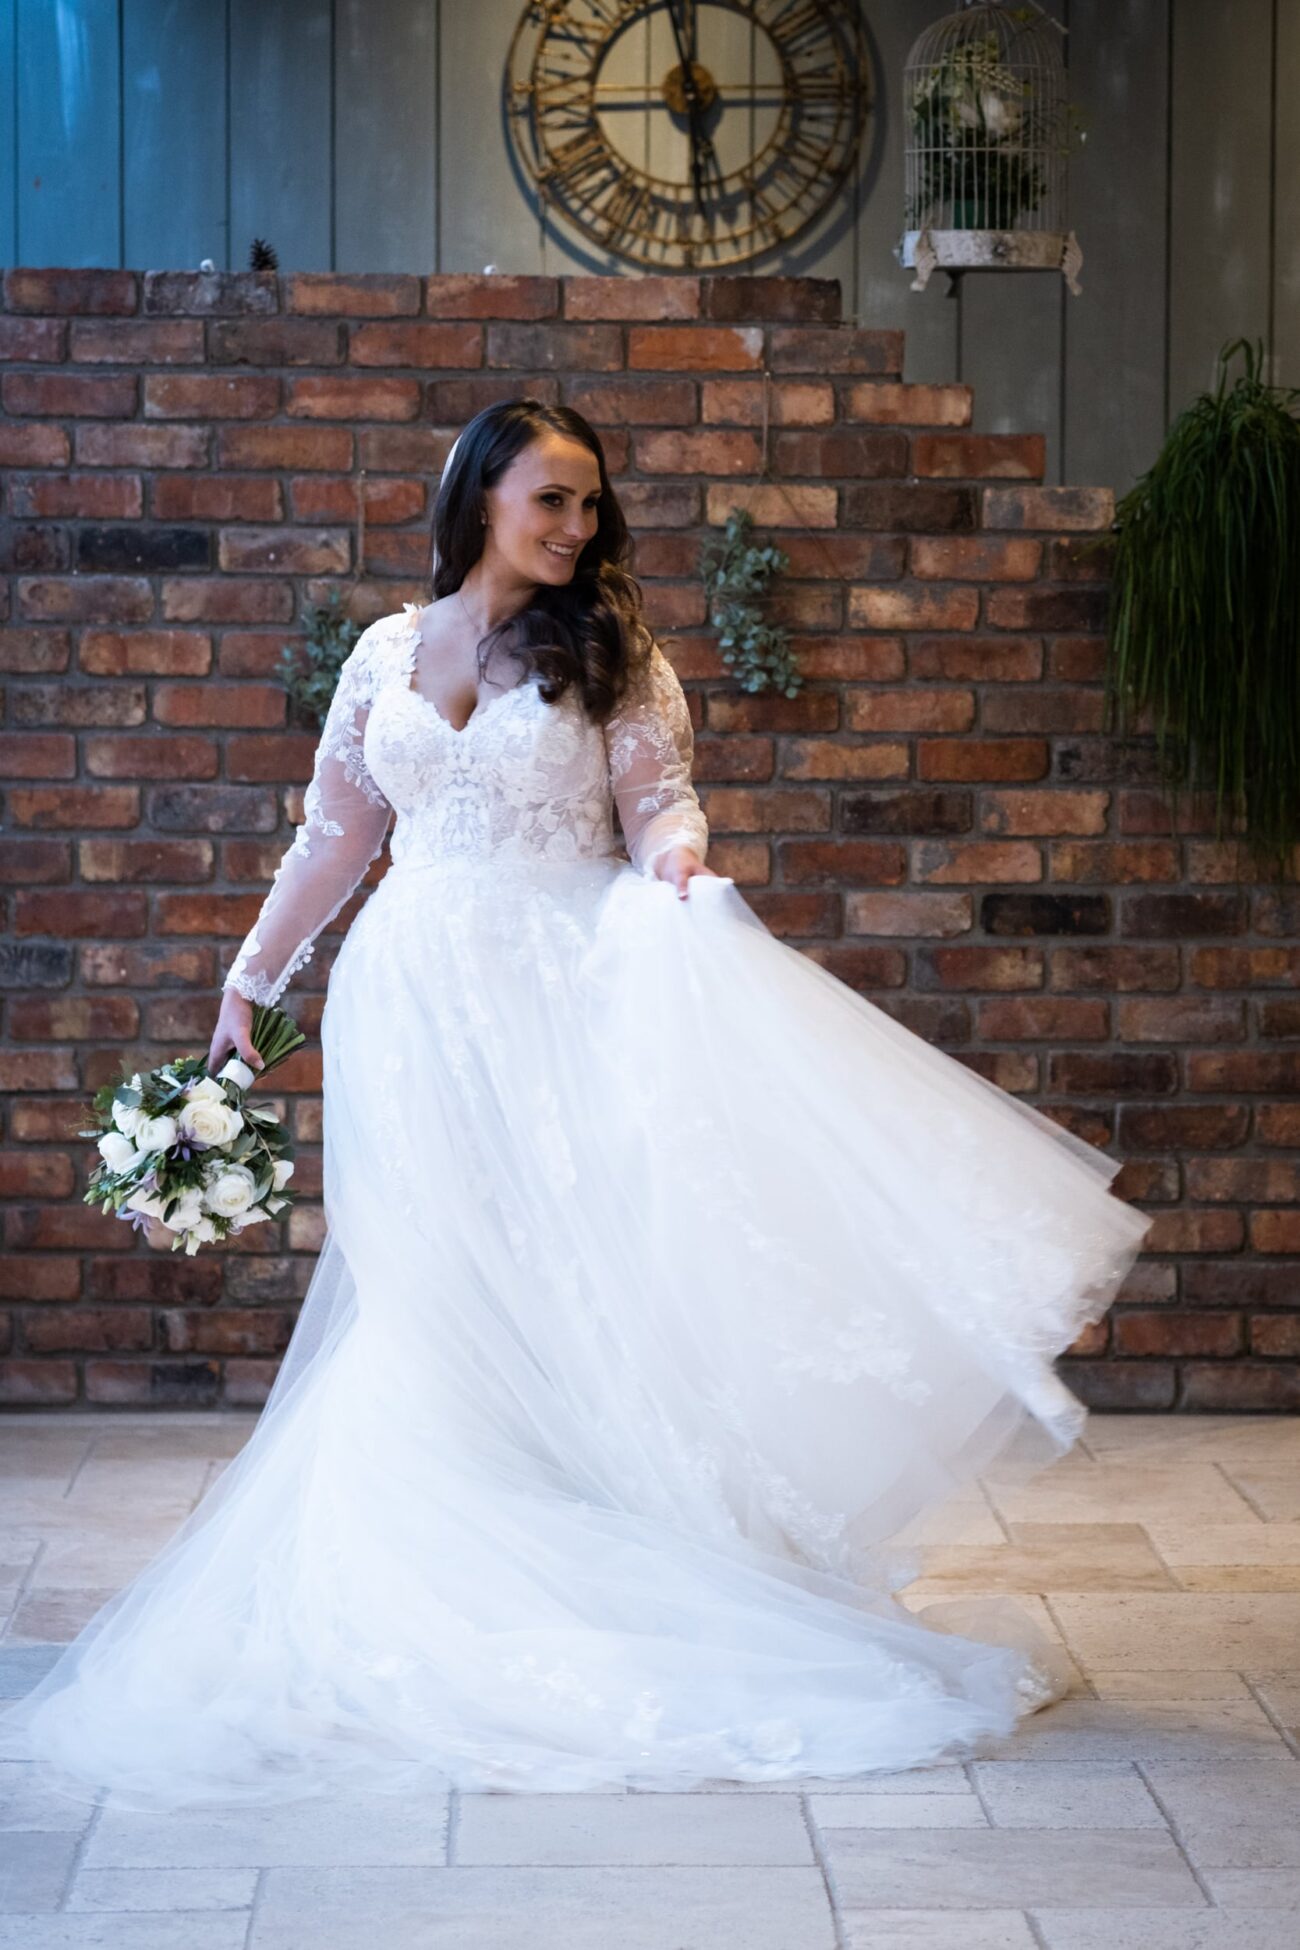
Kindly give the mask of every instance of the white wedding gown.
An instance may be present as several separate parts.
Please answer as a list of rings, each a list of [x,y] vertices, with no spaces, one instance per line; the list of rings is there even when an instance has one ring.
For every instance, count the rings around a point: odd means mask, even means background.
[[[765,928],[728,879],[695,876],[684,901],[650,867],[667,844],[707,845],[684,693],[659,648],[612,722],[593,726],[573,690],[548,706],[534,676],[484,702],[459,732],[416,689],[412,606],[367,629],[348,658],[323,732],[302,826],[228,979],[253,998],[272,1002],[377,856],[394,809],[390,867],[351,925],[333,966],[322,1024],[326,1241],[274,1391],[248,1442],[160,1555],[100,1611],[10,1719],[59,1791],[139,1807],[291,1798],[341,1785],[565,1790],[862,1775],[964,1753],[1064,1690],[1048,1641],[1009,1598],[952,1610],[981,1631],[920,1621],[893,1595],[921,1566],[897,1533],[989,1466],[1035,1471],[1074,1443],[1086,1412],[1050,1364],[1109,1305],[1151,1222],[1108,1191],[1119,1165],[906,1029]]]

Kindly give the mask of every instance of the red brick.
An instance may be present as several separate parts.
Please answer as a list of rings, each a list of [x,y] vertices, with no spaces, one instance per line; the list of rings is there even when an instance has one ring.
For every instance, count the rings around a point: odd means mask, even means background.
[[[710,731],[783,731],[828,732],[839,728],[839,697],[833,692],[804,690],[793,698],[773,694],[730,692],[710,693],[707,705],[708,723]]]
[[[1049,752],[1045,740],[997,740],[973,738],[960,741],[941,739],[919,741],[917,748],[918,777],[925,779],[998,783],[1018,779],[1031,780],[1045,778],[1049,769]]]
[[[889,587],[851,587],[848,593],[848,622],[852,628],[895,630],[970,630],[978,619],[979,597],[976,590],[958,586],[945,588],[914,585]]]
[[[644,275],[636,276],[568,276],[563,279],[563,309],[565,318],[582,321],[621,320],[639,321],[694,320],[700,316],[700,279],[693,277]]]
[[[225,1307],[218,1311],[166,1309],[159,1315],[165,1346],[169,1352],[227,1355],[250,1354],[280,1354],[287,1345],[292,1324],[290,1315],[279,1309]]]
[[[778,431],[770,442],[775,471],[782,475],[866,478],[899,477],[907,472],[907,445],[904,436],[893,433],[869,433],[848,429],[829,431]]]
[[[11,720],[16,724],[76,727],[137,725],[144,721],[147,705],[146,690],[143,684],[105,686],[100,684],[80,685],[57,682],[46,684],[13,685],[10,695]]]
[[[286,733],[274,736],[232,737],[226,744],[226,776],[233,780],[257,782],[265,780],[277,784],[288,782],[305,783],[311,776],[316,737],[312,734]]]
[[[1266,1210],[1251,1212],[1249,1237],[1251,1248],[1255,1251],[1268,1254],[1300,1254],[1300,1209],[1270,1211]]]
[[[1043,874],[1040,848],[1026,840],[964,840],[959,842],[931,841],[920,843],[914,851],[914,876],[923,884],[1012,883],[1041,881]]]
[[[841,291],[838,279],[787,276],[782,275],[709,275],[700,282],[700,315],[717,321],[747,321],[758,320],[828,325],[838,324],[841,314]]]
[[[222,570],[233,573],[264,572],[300,575],[345,573],[351,567],[351,533],[345,529],[304,530],[279,526],[232,528],[223,531],[219,539],[219,562]]]
[[[0,317],[0,361],[10,362],[57,363],[65,359],[67,327],[63,320],[48,318]]]
[[[17,585],[19,614],[31,619],[58,622],[117,623],[148,622],[153,614],[153,590],[147,578],[119,576],[82,576],[64,580],[49,578],[22,578]]]
[[[9,816],[19,826],[31,829],[70,828],[122,828],[137,825],[139,818],[139,793],[135,787],[72,786],[68,787],[11,787],[7,794]]]
[[[97,1309],[79,1307],[74,1309],[55,1309],[27,1315],[24,1324],[26,1345],[31,1352],[46,1353],[141,1351],[153,1346],[154,1316],[148,1309],[109,1308]]]
[[[72,1361],[43,1358],[30,1361],[9,1359],[0,1362],[0,1403],[9,1406],[36,1406],[47,1407],[75,1402],[77,1393],[77,1378],[75,1365]]]
[[[218,750],[213,740],[206,738],[162,735],[150,736],[137,733],[129,736],[115,737],[110,734],[88,736],[85,740],[85,761],[87,772],[96,777],[132,779],[212,779],[218,775]]]
[[[152,484],[152,512],[158,520],[187,521],[277,521],[283,513],[280,482],[267,476],[209,475],[181,475],[165,475]]]
[[[341,364],[344,357],[343,327],[335,322],[275,317],[215,321],[207,327],[208,358],[213,365],[295,366],[328,366]]]
[[[1235,1211],[1178,1209],[1162,1211],[1155,1215],[1153,1226],[1144,1243],[1144,1250],[1154,1254],[1177,1253],[1228,1253],[1238,1251],[1245,1241],[1245,1228],[1241,1215]]]
[[[747,432],[692,429],[638,434],[636,442],[636,464],[641,471],[651,473],[703,473],[711,476],[744,474],[756,472],[761,464],[761,453],[755,437]]]
[[[0,778],[76,778],[76,740],[64,731],[0,731]]]
[[[973,692],[961,689],[929,690],[911,688],[895,690],[851,690],[845,696],[845,721],[847,729],[858,732],[967,731],[974,724],[975,702]]]
[[[912,437],[912,471],[919,477],[974,479],[996,477],[1035,479],[1045,471],[1045,436],[1041,434],[924,434]]]
[[[1190,997],[1134,998],[1121,1002],[1118,1015],[1118,1033],[1123,1041],[1192,1041],[1203,1043],[1241,1040],[1245,1030],[1244,1004],[1240,1001],[1201,999]]]
[[[68,463],[71,449],[67,432],[63,428],[40,424],[18,425],[0,423],[0,467],[61,467]]]
[[[147,930],[147,907],[145,894],[22,890],[14,900],[14,932],[20,936],[47,934],[63,937],[89,938],[139,936]]]
[[[770,365],[773,372],[812,372],[822,374],[902,374],[904,333],[896,330],[872,330],[853,327],[777,326],[772,329]]]
[[[401,421],[415,419],[420,407],[420,384],[411,379],[343,377],[304,377],[289,380],[286,412],[294,418]]]
[[[299,273],[285,279],[283,308],[290,313],[331,316],[375,317],[408,316],[418,314],[421,304],[421,285],[419,277],[401,274],[385,276],[373,274],[357,277],[332,273]]]
[[[559,282],[556,278],[528,275],[436,274],[424,279],[424,310],[432,319],[498,319],[533,320],[555,316],[559,306]]]
[[[845,390],[842,409],[846,419],[893,426],[969,426],[973,408],[973,389],[966,384],[941,385],[874,382],[854,385]]]
[[[828,797],[820,792],[775,787],[767,789],[715,786],[708,791],[706,808],[710,829],[723,833],[826,832],[830,825],[830,806]]]
[[[429,382],[426,391],[426,418],[456,430],[486,406],[525,395],[549,404],[557,403],[560,392],[560,381],[552,374],[534,372],[529,374],[478,374]],[[448,448],[455,434],[448,432],[445,437]]]
[[[85,840],[80,843],[78,853],[81,877],[86,882],[136,882],[155,883],[169,881],[188,882],[212,878],[213,848],[210,841],[195,839],[149,839],[135,841],[109,840]]]
[[[1001,539],[979,536],[918,537],[911,542],[909,560],[910,573],[918,578],[987,581],[1028,581],[1037,576],[1041,568],[1041,543],[1032,539]]]
[[[785,878],[788,884],[819,884],[845,887],[864,884],[897,885],[907,878],[906,850],[896,843],[861,840],[827,840],[823,841],[789,841],[780,848]]]
[[[352,465],[353,439],[351,431],[340,427],[232,426],[220,429],[218,436],[218,465],[223,468],[299,469],[337,472]]]
[[[265,685],[159,683],[154,689],[153,715],[160,724],[188,727],[280,728],[285,721],[286,695],[279,686]]]
[[[598,427],[612,425],[645,426],[664,425],[678,430],[694,423],[698,418],[695,381],[687,379],[635,380],[585,377],[580,375],[564,380],[564,400]]]
[[[709,486],[707,490],[707,520],[713,526],[724,526],[734,509],[748,510],[757,526],[778,529],[789,527],[834,528],[837,520],[837,490],[832,486],[769,483],[754,485],[724,484]]]
[[[70,851],[67,842],[0,838],[0,884],[14,885],[21,884],[65,882],[70,879]]]
[[[123,995],[80,997],[61,995],[56,997],[32,996],[15,998],[11,1006],[11,1034],[17,1039],[30,1042],[53,1041],[58,1043],[102,1039],[125,1039],[138,1034],[140,1009],[134,999]]]
[[[762,364],[764,330],[760,327],[735,328],[722,326],[672,325],[634,325],[628,328],[628,370],[671,371],[734,371],[757,370]]]
[[[70,637],[67,631],[53,629],[0,629],[0,672],[47,673],[67,670],[70,659]]]
[[[279,305],[277,279],[272,272],[182,272],[147,272],[144,281],[142,309],[147,316],[191,316],[264,315],[276,312]]]
[[[1253,1352],[1264,1356],[1300,1358],[1300,1315],[1290,1314],[1285,1316],[1271,1315],[1252,1315],[1249,1322],[1250,1345]]]
[[[379,528],[368,532],[365,545],[365,569],[372,574],[400,575],[427,581],[431,556],[431,537],[427,531],[395,531]],[[395,605],[390,603],[385,606],[391,610]]]
[[[4,306],[10,312],[43,313],[58,315],[98,316],[130,314],[136,311],[140,295],[136,273],[122,270],[66,268],[20,268],[4,273]]]
[[[229,576],[212,578],[192,577],[164,579],[162,585],[162,614],[167,621],[185,623],[286,623],[292,620],[294,609],[293,590],[287,583],[269,579],[260,581],[236,580]]]
[[[706,423],[735,423],[746,426],[763,426],[766,413],[767,424],[774,427],[829,427],[835,421],[835,399],[833,386],[825,382],[790,380],[775,382],[757,379],[705,379],[700,386],[700,419]]]
[[[985,621],[994,628],[1053,632],[1099,630],[1105,622],[1107,591],[1089,588],[1060,590],[1002,587],[991,590],[986,598]]]
[[[1105,1040],[1109,1034],[1109,1009],[1105,1000],[1036,995],[998,998],[980,1002],[977,1013],[978,1034],[993,1041],[1042,1040],[1073,1042]]]
[[[131,474],[93,474],[15,475],[9,483],[10,513],[21,517],[80,517],[93,520],[138,518],[143,512],[143,494],[140,476]]]
[[[81,1290],[81,1270],[79,1261],[71,1257],[60,1259],[47,1255],[20,1258],[14,1253],[0,1260],[0,1298],[23,1301],[28,1304],[50,1301],[76,1300]]]
[[[280,379],[270,375],[227,377],[217,373],[147,376],[144,382],[144,414],[148,419],[266,419],[277,413],[280,403]]]
[[[490,323],[487,328],[485,365],[490,368],[517,368],[547,372],[604,372],[620,370],[623,365],[622,327],[614,324],[562,324]]]
[[[993,529],[1031,529],[1051,531],[1089,531],[1109,529],[1114,517],[1114,493],[1112,489],[1099,487],[1036,487],[1011,489],[985,489],[982,496],[982,527]]]
[[[352,327],[350,337],[350,358],[354,365],[364,367],[449,368],[476,368],[483,364],[483,327],[472,323],[413,322],[396,324],[373,323]]]
[[[0,398],[5,412],[19,416],[61,416],[83,418],[127,418],[136,411],[138,383],[134,375],[109,376],[65,373],[14,373],[0,377]]]
[[[178,469],[207,467],[212,437],[207,427],[129,424],[116,426],[102,425],[79,426],[76,430],[76,457],[79,464],[91,466]]]
[[[128,321],[98,322],[75,324],[71,327],[70,355],[73,360],[84,363],[191,365],[204,363],[203,324],[189,320],[157,321],[132,319]]]
[[[971,894],[908,891],[895,893],[871,893],[847,892],[845,902],[845,929],[847,933],[910,937],[948,937],[969,932],[973,924],[973,905]]]
[[[1238,1353],[1242,1345],[1242,1322],[1238,1314],[1164,1312],[1120,1312],[1113,1318],[1114,1346],[1119,1353],[1129,1355],[1192,1355],[1224,1357]]]
[[[1111,794],[1104,790],[1074,790],[1049,788],[1040,790],[988,792],[981,796],[979,825],[984,833],[1005,836],[1060,835],[1094,835],[1104,832]]]
[[[970,945],[927,949],[917,958],[916,979],[918,986],[957,989],[1012,991],[1035,989],[1042,987],[1044,956],[1038,949]]]

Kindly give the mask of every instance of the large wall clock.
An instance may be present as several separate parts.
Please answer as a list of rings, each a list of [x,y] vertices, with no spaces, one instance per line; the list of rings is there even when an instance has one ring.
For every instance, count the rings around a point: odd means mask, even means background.
[[[558,217],[603,251],[645,268],[690,270],[749,262],[784,247],[821,216],[855,162],[869,105],[869,57],[857,0],[530,0],[513,36],[505,80],[506,119],[517,161],[546,218]]]

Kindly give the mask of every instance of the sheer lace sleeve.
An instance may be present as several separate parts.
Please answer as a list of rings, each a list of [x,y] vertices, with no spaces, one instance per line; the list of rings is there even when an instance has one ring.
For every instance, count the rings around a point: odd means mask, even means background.
[[[612,788],[631,862],[644,873],[653,873],[655,859],[671,846],[686,844],[704,861],[708,843],[708,825],[692,783],[693,733],[687,701],[674,669],[657,644],[652,644],[648,660],[636,670],[629,689],[604,727]]]
[[[292,975],[310,959],[316,936],[336,915],[381,849],[392,808],[367,768],[361,740],[374,690],[373,636],[366,631],[344,661],[316,751],[312,776],[304,797],[304,819],[278,867],[254,927],[244,941],[223,983],[258,1004],[276,1003]]]

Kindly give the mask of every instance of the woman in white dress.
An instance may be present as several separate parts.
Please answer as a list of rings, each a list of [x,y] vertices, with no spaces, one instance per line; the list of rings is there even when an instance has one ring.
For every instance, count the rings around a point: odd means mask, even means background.
[[[337,951],[322,1019],[326,1239],[275,1388],[248,1442],[160,1555],[100,1611],[11,1718],[60,1790],[141,1807],[289,1798],[341,1785],[545,1789],[855,1776],[967,1753],[1064,1689],[1048,1640],[1009,1599],[926,1624],[893,1596],[920,1566],[898,1533],[992,1465],[1031,1473],[1074,1443],[1086,1412],[1050,1364],[1109,1305],[1151,1222],[1108,1191],[1119,1165],[916,1036],[768,930],[706,857],[688,708],[673,670],[641,621],[623,522],[596,434],[574,411],[517,399],[484,410],[456,442],[436,499],[433,601],[372,623],[347,657],[318,748],[302,824],[230,973],[209,1059],[246,1058],[253,1001],[276,1001],[378,854],[394,811],[390,865]]]

